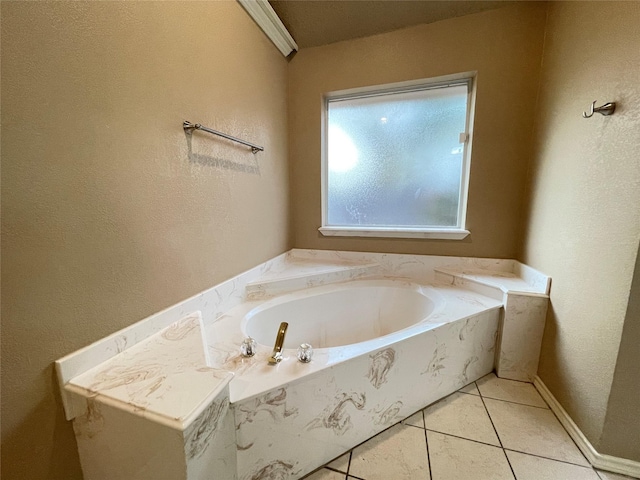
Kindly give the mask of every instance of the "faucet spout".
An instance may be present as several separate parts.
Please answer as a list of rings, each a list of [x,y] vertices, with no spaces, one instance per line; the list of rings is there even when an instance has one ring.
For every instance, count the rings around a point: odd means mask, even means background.
[[[288,322],[282,322],[279,327],[273,351],[269,359],[269,364],[274,365],[278,363],[282,360],[282,351],[286,333],[288,326]]]

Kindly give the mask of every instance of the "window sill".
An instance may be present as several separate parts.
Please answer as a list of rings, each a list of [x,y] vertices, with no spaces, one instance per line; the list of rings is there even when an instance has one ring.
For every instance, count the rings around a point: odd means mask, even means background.
[[[352,226],[347,227],[325,226],[318,229],[324,236],[370,237],[387,238],[416,238],[435,239],[458,240],[466,238],[470,234],[469,230],[453,228],[434,228],[430,229],[408,228],[378,227],[366,227],[360,228]]]

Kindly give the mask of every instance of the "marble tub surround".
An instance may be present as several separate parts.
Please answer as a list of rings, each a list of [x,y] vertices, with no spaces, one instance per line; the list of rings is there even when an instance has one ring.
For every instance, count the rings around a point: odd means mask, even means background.
[[[329,259],[318,259],[311,255],[306,254],[307,251],[292,250],[285,255],[284,260],[279,265],[275,265],[262,275],[258,280],[246,283],[247,299],[258,299],[297,290],[304,286],[310,287],[352,280],[372,275],[381,271],[378,263],[337,258]]]
[[[365,264],[378,264],[381,274],[408,278],[429,283],[436,281],[451,282],[452,278],[466,279],[471,282],[485,285],[498,289],[502,292],[527,293],[543,295],[549,295],[551,281],[550,277],[513,259],[501,259],[420,255],[390,254],[385,253],[295,249],[287,254],[289,260],[307,262],[345,262]]]
[[[339,259],[347,261],[366,261],[379,263],[382,275],[401,276],[428,283],[448,284],[479,293],[487,297],[498,299],[506,306],[501,322],[499,346],[496,356],[496,367],[499,376],[508,379],[532,382],[537,371],[551,283],[551,278],[528,266],[511,259],[460,258],[348,252],[337,252],[300,250],[295,252],[298,257],[319,259]]]
[[[464,259],[457,264],[435,268],[436,280],[472,289],[495,298],[502,298],[504,310],[500,332],[499,347],[496,358],[496,370],[499,377],[532,383],[537,373],[541,345],[546,319],[551,279],[529,267],[513,260]]]
[[[545,325],[548,302],[548,296],[525,295],[509,293],[505,295],[504,315],[501,331],[500,349],[496,367],[497,375],[503,378],[528,382],[533,382],[537,373],[542,340]]]
[[[208,366],[201,313],[197,311],[177,321],[163,330],[71,380],[65,386],[66,391],[92,401],[114,405],[135,415],[140,415],[180,431],[187,429],[193,422],[227,386],[234,374]]]
[[[318,348],[310,364],[297,362],[294,348],[284,350],[284,360],[274,368],[266,363],[273,346],[259,344],[254,358],[243,358],[236,348],[244,335],[236,326],[259,302],[248,302],[233,309],[209,325],[206,330],[211,365],[223,369],[233,370],[236,374],[229,387],[235,417],[238,452],[238,478],[244,480],[268,478],[266,471],[283,479],[295,479],[424,405],[441,397],[491,370],[494,363],[496,339],[501,302],[454,286],[421,287],[430,296],[437,297],[438,307],[422,322],[391,334],[368,341],[335,348]],[[416,288],[413,282],[384,278],[349,281],[348,286],[388,284]],[[302,296],[346,288],[340,284],[316,287],[285,296]]]
[[[297,479],[414,412],[491,371],[494,361],[495,338],[498,325],[499,310],[490,309],[470,317],[439,324],[422,332],[325,368],[264,394],[251,396],[234,402],[238,463],[238,478],[242,480],[268,479],[259,475],[267,469],[276,465],[281,479]],[[297,363],[292,361],[291,368]]]
[[[175,480],[210,478],[210,471],[225,472],[221,478],[231,478],[235,475],[236,451],[229,402],[228,384],[234,374],[209,367],[207,363],[201,312],[197,311],[177,321],[166,328],[97,366],[74,378],[65,385],[66,391],[77,399],[74,405],[79,406],[83,398],[86,407],[73,421],[84,476],[88,479],[125,478],[129,479],[170,478]]]
[[[76,418],[83,465],[99,465],[88,478],[156,478],[134,461],[129,475],[98,472],[119,460],[104,453],[127,457],[124,449],[106,447],[125,431],[128,416],[134,426],[138,421],[155,423],[160,451],[168,444],[175,450],[179,444],[183,475],[171,478],[206,478],[215,468],[228,473],[219,478],[245,480],[296,479],[415,411],[492,371],[503,350],[495,344],[501,324],[516,327],[503,336],[507,342],[522,342],[517,329],[522,322],[508,323],[514,315],[519,318],[526,298],[533,297],[546,301],[546,292],[519,292],[512,309],[503,311],[519,271],[521,282],[548,286],[548,278],[508,260],[474,259],[388,254],[293,250],[55,362],[68,418]],[[419,289],[438,298],[440,306],[419,323],[365,342],[315,350],[313,361],[305,365],[297,361],[295,348],[284,348],[284,360],[276,366],[266,364],[273,345],[258,345],[255,357],[241,357],[242,319],[254,309],[289,295],[302,295],[360,283],[381,283]],[[453,267],[467,273],[469,268],[495,272],[490,281],[437,271]],[[163,457],[149,452],[139,454],[153,464]],[[189,445],[194,434],[202,448],[195,451]],[[495,286],[505,271],[510,283]],[[514,357],[513,370],[528,359]]]
[[[237,375],[230,384],[231,401],[235,403],[311,375],[339,364],[386,347],[410,337],[439,327],[445,324],[461,320],[492,310],[498,313],[501,303],[493,299],[452,286],[440,286],[436,287],[419,287],[436,300],[438,305],[431,315],[422,322],[393,333],[367,341],[334,348],[315,348],[313,361],[308,364],[302,364],[296,360],[296,348],[287,348],[283,350],[284,360],[274,368],[266,362],[274,346],[258,344],[256,356],[247,359],[240,355],[238,347],[245,334],[238,326],[246,315],[260,306],[263,302],[247,302],[234,308],[214,322],[207,325],[205,329],[206,341],[209,347],[209,366],[233,372]],[[375,277],[371,279],[349,282],[349,285],[395,285],[411,287],[416,285],[409,281]],[[317,287],[286,296],[304,296],[309,294],[327,292],[345,287],[340,284]],[[466,329],[459,333],[464,337]],[[274,329],[273,340],[276,333]]]
[[[233,417],[229,412],[228,392],[225,388],[184,430],[173,428],[149,418],[96,399],[90,401],[87,411],[82,415],[75,418],[73,424],[84,478],[104,480],[122,479],[133,480],[167,479],[176,480],[207,480],[212,478],[213,471],[218,479],[234,479],[236,469],[236,450]]]
[[[450,281],[454,278],[463,279],[472,282],[497,288],[505,293],[520,294],[548,295],[550,291],[551,281],[550,277],[544,275],[528,266],[514,260],[478,259],[471,259],[467,258],[456,264],[436,268],[436,277]]]
[[[71,420],[76,416],[83,413],[86,407],[83,399],[78,403],[78,397],[69,393],[65,387],[72,379],[110,359],[152,336],[192,312],[199,311],[207,322],[220,316],[246,299],[245,287],[247,283],[273,270],[277,270],[286,260],[288,253],[284,253],[241,274],[152,315],[64,357],[54,362],[63,403],[67,420]]]

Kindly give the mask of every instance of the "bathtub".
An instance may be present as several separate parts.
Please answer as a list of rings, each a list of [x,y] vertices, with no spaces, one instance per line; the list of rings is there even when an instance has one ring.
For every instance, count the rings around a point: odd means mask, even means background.
[[[427,289],[413,283],[378,280],[374,281],[358,281],[316,288],[282,296],[267,302],[251,310],[242,320],[241,329],[244,334],[253,338],[261,345],[272,346],[280,323],[286,321],[289,325],[283,348],[294,349],[304,342],[310,344],[316,349],[320,349],[350,345],[377,339],[427,321],[431,315],[443,309],[444,301],[437,291]]]
[[[234,417],[237,452],[238,480],[250,480],[268,478],[297,479],[418,410],[490,372],[493,368],[500,302],[453,288],[423,285],[407,280],[378,278],[352,281],[310,288],[239,306],[208,327],[207,332],[211,366],[236,373],[228,387]],[[281,321],[289,322],[283,350],[284,360],[275,366],[267,363]],[[238,346],[245,336],[252,336],[258,343],[257,354],[250,359],[238,354]],[[297,361],[296,350],[301,343],[310,343],[314,348],[314,359],[306,365]]]
[[[84,475],[88,479],[134,478],[138,479],[167,478],[186,480],[210,478],[213,471],[219,478],[243,480],[296,480],[397,422],[497,368],[509,378],[526,381],[536,368],[549,288],[549,278],[511,260],[468,259],[343,252],[293,251],[259,266],[56,361],[66,417],[73,422]],[[279,323],[290,323],[280,364],[268,365]],[[249,334],[259,341],[255,357],[241,357],[238,347]],[[312,343],[315,352],[311,363],[297,362],[296,349],[300,343]],[[501,344],[495,348],[499,325]]]

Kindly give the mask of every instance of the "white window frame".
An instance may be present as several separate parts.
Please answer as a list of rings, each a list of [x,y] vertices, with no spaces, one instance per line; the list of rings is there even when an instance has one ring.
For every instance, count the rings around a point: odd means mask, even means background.
[[[465,228],[466,220],[471,152],[475,109],[476,89],[476,72],[466,72],[458,74],[426,79],[331,92],[324,95],[322,108],[321,155],[322,162],[321,171],[322,225],[318,230],[325,236],[374,237],[409,238],[421,238],[459,240],[466,237],[471,233]],[[467,116],[465,131],[467,140],[463,143],[463,163],[461,171],[461,183],[458,216],[458,225],[454,227],[414,227],[408,228],[392,226],[342,226],[328,225],[328,109],[330,100],[353,98],[436,88],[463,84],[468,83]]]

